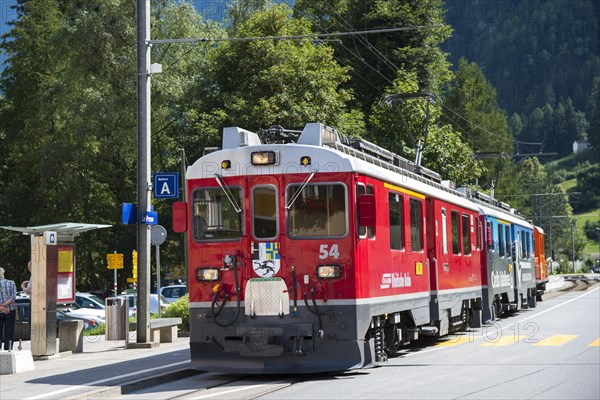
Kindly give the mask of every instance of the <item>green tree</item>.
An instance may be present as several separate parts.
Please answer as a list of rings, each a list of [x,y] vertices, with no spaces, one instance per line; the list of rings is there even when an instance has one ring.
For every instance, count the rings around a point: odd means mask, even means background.
[[[461,137],[474,152],[481,154],[483,173],[480,178],[482,184],[488,185],[501,171],[508,164],[501,158],[512,153],[512,137],[504,111],[499,108],[496,99],[496,90],[486,78],[480,68],[474,63],[470,63],[465,59],[461,57],[454,81],[450,86],[444,102],[444,119],[449,122],[454,129],[461,132]]]
[[[596,162],[600,162],[600,76],[596,76],[593,83],[592,94],[588,106],[590,118],[590,123],[588,135],[594,154]]]
[[[113,279],[105,267],[105,252],[119,251],[127,255],[126,264],[135,245],[135,228],[119,224],[121,202],[135,202],[136,174],[136,139],[135,3],[125,0],[94,2],[31,1],[19,0],[18,7],[19,18],[0,46],[8,56],[8,65],[2,76],[0,87],[5,94],[2,109],[3,129],[5,133],[1,177],[5,190],[0,193],[1,225],[28,226],[67,221],[114,224],[112,229],[83,234],[78,240],[78,288],[87,289],[105,285]],[[179,129],[186,110],[178,106],[202,70],[208,47],[190,50],[180,47],[166,46],[154,51],[153,57],[164,65],[165,74],[153,80],[153,147],[161,150],[154,153],[153,171],[180,167],[177,148],[186,144],[185,131]],[[153,1],[153,31],[156,35],[203,36],[213,34],[214,30],[203,23],[191,5],[162,1]],[[1,253],[7,255],[6,265],[21,269],[25,278],[29,247],[18,235],[2,232]],[[178,243],[170,240],[171,245],[163,246],[165,263],[181,262],[181,255],[168,250]],[[166,208],[166,204],[156,204],[160,212]]]
[[[397,32],[342,37],[333,44],[336,54],[342,65],[350,66],[353,76],[352,86],[356,93],[356,103],[367,116],[373,106],[393,83],[397,76],[399,70],[414,74],[417,78],[418,90],[431,92],[440,96],[443,87],[451,80],[452,76],[446,54],[439,45],[451,35],[451,27],[443,21],[445,11],[440,0],[407,1],[401,0],[377,0],[373,1],[359,0],[340,0],[324,2],[313,0],[298,0],[295,5],[295,12],[310,19],[313,23],[315,32],[343,32],[395,27],[428,27]]]
[[[226,116],[222,123],[241,126],[251,130],[257,130],[277,124],[289,128],[301,128],[309,121],[318,121],[334,126],[344,132],[360,133],[364,130],[361,113],[348,109],[346,105],[353,97],[352,92],[340,86],[349,79],[347,67],[340,66],[333,58],[333,49],[327,45],[308,40],[287,40],[269,39],[261,40],[228,42],[220,46],[215,60],[214,81],[216,103],[212,106]],[[303,35],[311,33],[310,24],[305,19],[291,19],[291,9],[284,5],[278,6],[267,6],[251,14],[247,20],[241,21],[231,28],[237,37],[253,37]]]

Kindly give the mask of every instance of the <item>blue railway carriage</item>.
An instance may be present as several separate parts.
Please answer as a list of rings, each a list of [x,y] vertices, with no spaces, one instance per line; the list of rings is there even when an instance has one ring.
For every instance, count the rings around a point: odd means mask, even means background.
[[[506,312],[512,312],[525,308],[536,306],[536,284],[534,268],[533,235],[533,225],[507,205],[499,202],[483,193],[475,192],[471,193],[463,189],[466,195],[479,206],[481,225],[483,229],[483,250],[481,254],[482,282],[483,286],[482,295],[482,321],[488,321],[492,320]]]

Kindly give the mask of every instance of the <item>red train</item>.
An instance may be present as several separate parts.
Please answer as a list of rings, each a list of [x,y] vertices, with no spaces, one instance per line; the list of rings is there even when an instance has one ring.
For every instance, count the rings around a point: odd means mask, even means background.
[[[492,320],[498,313],[536,305],[536,276],[533,272],[533,226],[513,211],[490,199],[453,189],[451,182],[443,182],[437,174],[362,139],[347,138],[335,130],[318,123],[310,123],[301,133],[271,129],[264,145],[257,134],[238,128],[225,128],[222,149],[203,156],[186,170],[187,200],[173,204],[174,231],[188,231],[191,350],[192,368],[230,373],[299,373],[344,370],[369,366],[385,360],[405,344],[422,336],[441,336],[468,326],[479,326],[483,318]],[[508,283],[508,289],[497,285],[491,283]]]

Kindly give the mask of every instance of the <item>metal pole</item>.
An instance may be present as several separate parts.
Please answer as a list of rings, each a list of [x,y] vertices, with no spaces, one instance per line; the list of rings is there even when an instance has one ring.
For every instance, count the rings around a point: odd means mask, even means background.
[[[575,259],[574,240],[574,219],[571,223],[571,229],[572,247],[572,261],[573,273],[575,273]]]
[[[114,296],[116,296],[118,295],[118,291],[117,274],[117,270],[116,268],[112,271],[114,271]],[[118,252],[114,251],[114,255],[115,254]]]
[[[186,171],[186,156],[184,148],[181,148],[181,168],[182,184],[181,184],[183,196],[183,201],[187,202],[187,192],[185,175]],[[187,288],[189,293],[188,276],[188,236],[189,228],[184,234],[184,276]]]
[[[554,255],[553,250],[552,228],[552,218],[550,221],[550,256],[551,260],[550,269],[550,274],[554,273],[553,272]]]
[[[160,246],[156,245],[156,254],[157,276],[157,287],[158,309],[158,318],[161,318],[161,301],[160,303],[161,294],[160,290],[161,286],[160,269],[161,271],[160,264]]]
[[[137,343],[148,343],[150,338],[149,321],[150,256],[150,243],[149,226],[141,223],[140,213],[150,211],[150,194],[151,188],[150,165],[151,154],[150,131],[151,126],[150,119],[150,47],[148,43],[150,39],[150,0],[137,0],[137,195],[138,213],[137,236],[138,260],[138,286],[137,299],[138,303],[137,338]]]

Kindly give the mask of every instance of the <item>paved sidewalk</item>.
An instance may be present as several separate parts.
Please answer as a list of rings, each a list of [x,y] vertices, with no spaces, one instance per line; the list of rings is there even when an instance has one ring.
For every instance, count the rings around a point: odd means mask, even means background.
[[[35,361],[35,370],[9,375],[0,375],[0,400],[21,399],[107,398],[120,396],[121,385],[135,381],[145,382],[155,376],[186,374],[189,370],[190,353],[189,348],[189,338],[179,338],[173,343],[161,343],[159,347],[143,349],[125,349],[125,341],[106,341],[104,336],[84,336],[83,353],[64,353],[46,360]],[[30,341],[22,342],[22,350],[30,350]],[[135,341],[135,332],[130,332],[131,341]]]

